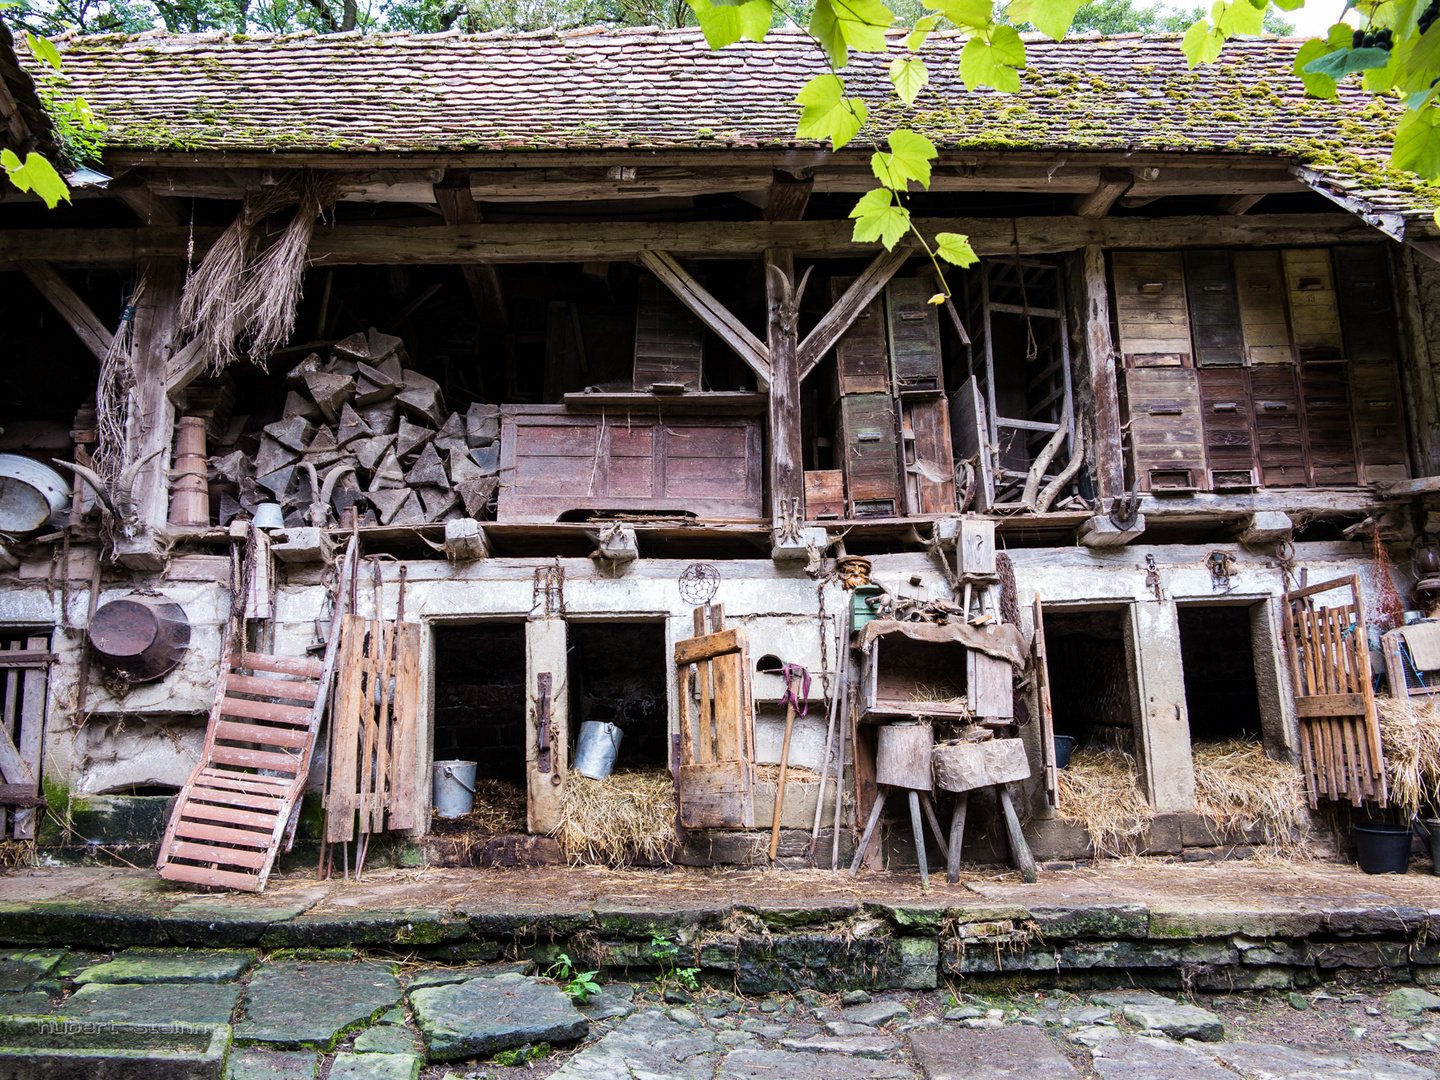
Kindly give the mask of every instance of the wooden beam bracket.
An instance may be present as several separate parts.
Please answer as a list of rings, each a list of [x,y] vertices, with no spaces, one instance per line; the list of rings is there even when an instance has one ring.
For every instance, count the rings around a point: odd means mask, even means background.
[[[20,266],[27,278],[57,311],[96,359],[103,363],[109,351],[113,336],[78,294],[49,263],[41,261],[23,261]]]
[[[730,346],[755,373],[762,389],[768,389],[771,382],[770,348],[760,340],[702,286],[667,252],[646,249],[639,253],[640,262],[674,293],[679,300]]]

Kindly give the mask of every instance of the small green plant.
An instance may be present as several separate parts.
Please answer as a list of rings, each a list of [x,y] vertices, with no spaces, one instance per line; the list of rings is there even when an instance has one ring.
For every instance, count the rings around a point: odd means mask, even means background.
[[[562,989],[572,1000],[582,1005],[601,992],[601,987],[596,978],[599,970],[584,972],[578,971],[571,957],[563,951],[547,971],[547,976],[560,984]]]
[[[685,990],[693,993],[699,991],[700,987],[698,976],[700,968],[696,967],[676,968],[673,973],[677,980]]]
[[[660,934],[652,934],[649,946],[649,955],[655,960],[661,971],[656,981],[663,986],[673,980],[688,992],[697,992],[700,987],[698,979],[700,967],[676,967],[681,951],[678,945]]]
[[[548,1056],[551,1050],[550,1044],[542,1042],[534,1045],[527,1045],[499,1052],[491,1059],[494,1064],[510,1067],[525,1065]]]

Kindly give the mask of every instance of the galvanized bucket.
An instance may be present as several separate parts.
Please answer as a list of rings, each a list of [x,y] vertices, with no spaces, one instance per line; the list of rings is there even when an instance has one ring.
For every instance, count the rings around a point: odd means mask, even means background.
[[[473,810],[475,776],[478,763],[471,761],[452,760],[433,762],[433,804],[440,817],[453,818],[465,815]]]
[[[573,769],[592,780],[606,779],[613,769],[623,735],[623,731],[613,723],[587,721],[582,723]]]

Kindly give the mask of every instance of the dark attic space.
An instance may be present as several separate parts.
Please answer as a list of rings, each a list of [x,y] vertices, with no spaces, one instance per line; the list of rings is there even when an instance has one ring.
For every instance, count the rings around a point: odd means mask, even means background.
[[[616,761],[617,768],[669,768],[671,756],[667,719],[667,670],[663,624],[652,622],[593,622],[568,625],[571,725],[578,738],[583,722],[614,723],[623,733]]]
[[[1246,606],[1205,606],[1182,606],[1178,612],[1186,700],[1192,744],[1237,739],[1260,740],[1262,729],[1249,610]]]
[[[1135,752],[1135,722],[1134,679],[1127,646],[1124,613],[1117,611],[1079,612],[1054,612],[1047,610],[1044,616],[1055,735],[1074,738],[1076,747],[1089,746],[1119,749],[1131,754]]]
[[[477,765],[476,779],[499,781],[523,787],[525,782],[525,640],[523,624],[491,622],[458,627],[438,628],[435,632],[435,655],[434,759],[474,761]]]

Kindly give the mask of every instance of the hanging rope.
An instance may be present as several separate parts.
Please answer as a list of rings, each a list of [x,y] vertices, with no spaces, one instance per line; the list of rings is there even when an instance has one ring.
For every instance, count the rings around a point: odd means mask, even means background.
[[[1032,316],[1029,303],[1024,268],[1021,260],[1017,220],[1012,217],[1012,229],[1014,264],[1021,295],[1022,309],[1026,330],[1026,362],[1033,362],[1038,358],[1039,352],[1038,342],[1034,333]]]

